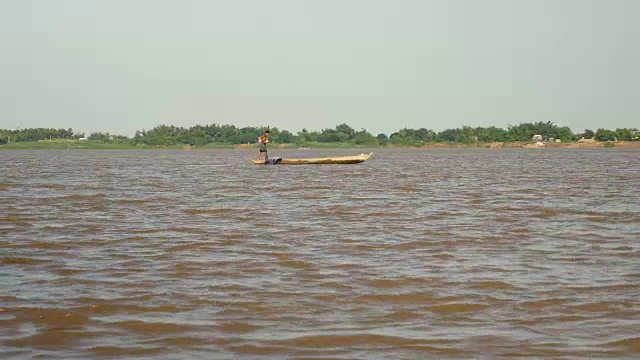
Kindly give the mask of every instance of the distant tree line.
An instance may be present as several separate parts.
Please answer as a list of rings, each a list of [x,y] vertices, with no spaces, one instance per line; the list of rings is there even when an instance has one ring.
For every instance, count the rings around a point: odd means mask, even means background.
[[[47,128],[25,128],[27,129],[11,130],[0,129],[0,144],[5,144],[8,142],[27,142],[43,140],[64,139],[78,139],[84,137],[84,134],[77,134],[70,128],[66,129],[60,128],[61,129]]]
[[[370,145],[374,146],[391,144],[402,146],[418,146],[430,142],[481,143],[498,142],[529,142],[538,134],[545,141],[557,139],[563,142],[575,141],[581,138],[594,139],[598,141],[620,141],[639,140],[640,134],[637,129],[623,129],[609,130],[601,128],[594,132],[588,129],[576,135],[567,127],[560,127],[551,122],[535,122],[510,126],[506,129],[494,127],[476,127],[464,126],[460,128],[448,129],[438,132],[426,128],[414,129],[405,128],[388,135],[381,133],[374,136],[365,129],[357,130],[344,123],[332,129],[328,128],[318,131],[310,131],[303,129],[296,134],[276,128],[269,127],[272,143],[294,143],[302,145],[313,143],[349,143],[357,145]],[[89,135],[88,140],[103,142],[124,142],[134,145],[141,144],[163,146],[183,144],[194,146],[201,146],[209,144],[240,144],[255,143],[258,136],[268,129],[264,127],[237,127],[233,125],[210,124],[193,126],[188,128],[165,125],[160,125],[148,130],[137,131],[133,137],[96,132]],[[79,140],[86,138],[83,133],[76,134],[72,129],[29,128],[16,130],[0,130],[0,144],[11,142],[23,142],[59,139]]]

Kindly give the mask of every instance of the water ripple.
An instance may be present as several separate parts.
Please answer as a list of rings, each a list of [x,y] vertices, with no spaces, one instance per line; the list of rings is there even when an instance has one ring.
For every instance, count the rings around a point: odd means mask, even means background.
[[[379,150],[369,162],[356,165],[296,166],[252,166],[243,151],[3,151],[0,178],[0,356],[4,358],[174,357],[179,358],[432,358],[579,358],[640,356],[640,286],[640,210],[638,203],[640,152],[620,150]],[[346,152],[282,150],[282,156],[329,156]]]

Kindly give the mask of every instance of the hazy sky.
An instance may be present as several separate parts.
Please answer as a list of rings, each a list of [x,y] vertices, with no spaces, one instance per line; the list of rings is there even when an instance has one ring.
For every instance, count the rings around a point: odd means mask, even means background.
[[[267,125],[291,130],[332,128],[341,123],[387,134],[404,127],[426,127],[437,131],[462,125],[503,127],[529,121],[552,121],[579,131],[588,128],[640,127],[640,0],[231,0],[0,0],[0,128],[33,127],[70,127],[79,132],[103,131],[131,136],[138,129],[149,129],[162,123],[183,126],[212,123],[251,126]]]

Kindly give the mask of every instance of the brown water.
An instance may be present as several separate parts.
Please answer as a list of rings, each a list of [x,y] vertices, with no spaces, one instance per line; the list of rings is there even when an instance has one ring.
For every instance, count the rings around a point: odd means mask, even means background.
[[[342,359],[493,358],[637,358],[640,354],[640,151],[602,150],[377,150],[372,159],[360,165],[258,166],[247,163],[252,151],[0,151],[0,358],[37,358],[64,359],[98,357],[133,358],[338,358]],[[356,154],[362,151],[297,151],[279,151],[278,156]]]

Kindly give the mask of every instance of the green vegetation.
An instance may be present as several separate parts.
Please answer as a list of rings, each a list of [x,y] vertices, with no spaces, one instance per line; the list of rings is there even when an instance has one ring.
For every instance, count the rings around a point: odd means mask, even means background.
[[[60,150],[83,149],[110,149],[117,150],[143,148],[153,148],[150,146],[139,145],[141,146],[132,145],[129,141],[96,141],[92,140],[84,141],[66,141],[62,140],[58,141],[52,140],[50,141],[24,142],[12,142],[9,144],[0,145],[0,149],[7,149],[42,150]],[[178,149],[183,147],[179,145],[167,147]]]
[[[614,131],[600,128],[594,135],[595,140],[600,141],[632,141],[640,139],[640,132],[636,129],[627,129],[629,128],[621,129],[617,129]]]
[[[341,124],[332,129],[328,128],[318,131],[301,130],[296,134],[276,128],[270,128],[270,139],[273,144],[281,144],[287,147],[340,148],[358,147],[397,146],[422,146],[427,144],[442,143],[469,144],[500,142],[529,142],[535,140],[551,141],[558,139],[563,142],[571,142],[583,137],[603,141],[640,140],[640,132],[636,129],[619,129],[613,130],[599,129],[595,132],[588,129],[580,134],[575,134],[567,127],[561,127],[549,122],[524,123],[503,129],[495,127],[472,127],[468,126],[436,132],[427,128],[413,129],[405,128],[388,135],[382,133],[375,136],[364,129],[356,130],[345,124]],[[93,133],[86,138],[81,134],[77,134],[71,129],[34,128],[17,130],[0,130],[0,143],[4,148],[55,149],[89,149],[174,148],[179,149],[189,145],[201,148],[229,148],[241,144],[255,144],[257,138],[267,127],[238,127],[231,125],[210,125],[197,125],[189,128],[161,125],[149,130],[137,131],[133,138],[105,133]]]

